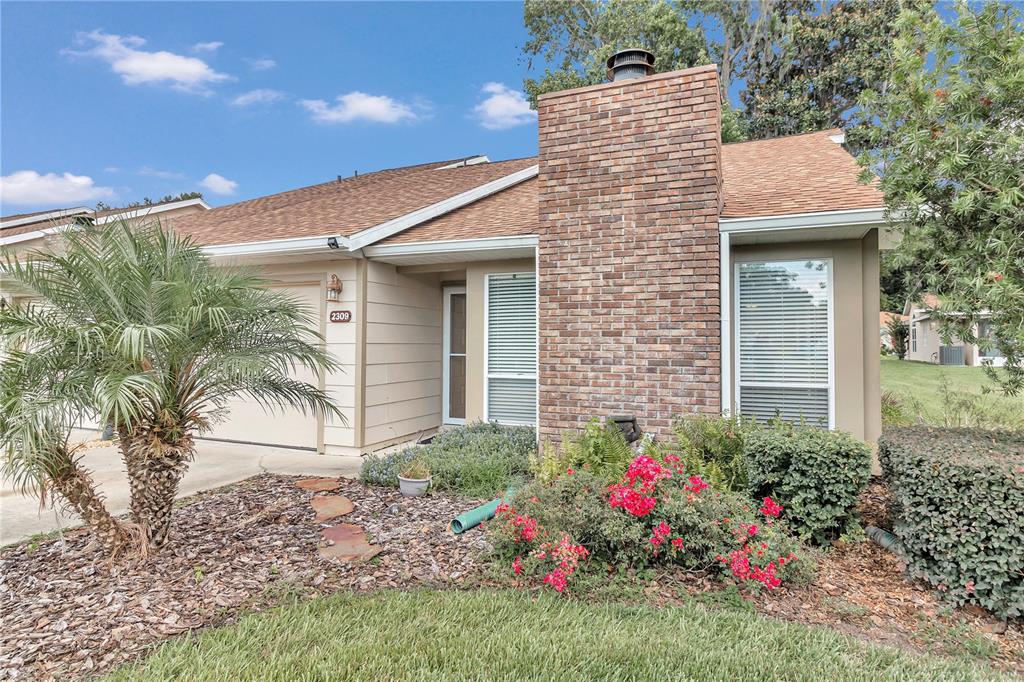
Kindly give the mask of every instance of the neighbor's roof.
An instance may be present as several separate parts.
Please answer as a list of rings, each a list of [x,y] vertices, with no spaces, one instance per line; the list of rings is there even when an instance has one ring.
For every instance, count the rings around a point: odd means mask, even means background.
[[[202,199],[174,199],[176,200],[97,210],[82,207],[44,210],[30,213],[7,216],[0,218],[0,238],[9,238],[28,233],[68,226],[75,221],[107,222],[116,219],[116,216],[140,217],[186,206],[198,205],[204,208],[210,208]]]
[[[823,131],[749,142],[726,144],[722,149],[724,190],[725,199],[722,217],[756,217],[870,208],[880,208],[884,205],[883,194],[873,185],[862,184],[857,180],[861,169],[855,158],[830,137],[842,135],[840,128]]]
[[[457,159],[373,172],[220,207],[198,215],[180,217],[174,225],[178,233],[190,235],[203,245],[214,245],[255,242],[279,239],[336,235],[348,236],[468,191],[536,164],[535,158],[490,162],[444,168],[465,160]]]
[[[887,327],[890,322],[895,319],[905,322],[908,320],[907,316],[897,313],[881,311],[879,314],[879,320],[881,328]]]
[[[234,204],[178,219],[175,230],[192,235],[205,246],[340,234],[345,237],[538,164],[537,157],[498,162],[443,168],[459,161],[443,161],[370,173]],[[723,145],[723,217],[755,217],[883,207],[883,195],[873,186],[858,183],[859,166],[854,158],[832,138],[843,131],[832,130],[759,141]],[[381,244],[423,242],[537,234],[539,182],[529,179],[381,240]]]

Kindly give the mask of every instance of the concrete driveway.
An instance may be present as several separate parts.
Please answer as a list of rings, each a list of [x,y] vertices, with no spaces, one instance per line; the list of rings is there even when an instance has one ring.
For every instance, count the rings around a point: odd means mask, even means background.
[[[319,476],[357,476],[361,460],[357,458],[320,455],[307,451],[199,440],[196,457],[180,485],[179,497],[237,482],[261,473]],[[12,488],[6,481],[0,484],[0,545],[12,544],[36,534],[80,525],[78,518],[72,514],[63,514],[49,507],[41,510],[38,499],[25,497]],[[118,451],[114,446],[89,449],[83,457],[84,466],[92,472],[95,481],[106,498],[108,508],[115,514],[126,513],[129,502],[129,488]],[[96,437],[91,432],[85,438]]]

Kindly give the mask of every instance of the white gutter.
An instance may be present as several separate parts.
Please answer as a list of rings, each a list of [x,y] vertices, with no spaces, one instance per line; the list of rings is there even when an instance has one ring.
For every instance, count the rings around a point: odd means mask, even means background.
[[[782,230],[848,226],[886,223],[884,208],[870,208],[812,213],[790,214],[756,217],[730,218],[720,218],[720,232],[754,232],[764,230]]]
[[[349,238],[350,248],[354,250],[363,248],[409,228],[450,212],[510,187],[537,176],[539,169],[538,165],[534,165],[441,201],[353,234]]]
[[[291,254],[300,254],[306,252],[322,252],[330,249],[329,240],[337,240],[339,254],[353,255],[347,238],[339,235],[324,235],[313,237],[280,239],[257,242],[204,246],[203,251],[208,255],[218,257],[226,257],[260,255]]]
[[[521,236],[481,238],[458,240],[390,244],[365,247],[363,251],[368,258],[382,258],[398,256],[415,256],[448,253],[459,253],[470,254],[476,252],[503,249],[525,248],[532,249],[537,246],[538,240],[537,235],[525,235]]]

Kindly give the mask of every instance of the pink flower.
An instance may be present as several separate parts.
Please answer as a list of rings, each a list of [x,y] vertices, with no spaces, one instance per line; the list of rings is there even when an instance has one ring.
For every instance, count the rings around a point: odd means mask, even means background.
[[[560,569],[555,569],[546,575],[544,579],[544,583],[551,585],[558,593],[562,593],[567,585],[567,575]]]
[[[767,517],[778,518],[784,508],[769,497],[764,497],[762,506],[758,510]]]
[[[522,561],[521,557],[517,556],[514,560],[512,564],[512,568],[515,575],[520,575],[522,572]]]
[[[671,542],[672,546],[676,549],[681,551],[684,547],[684,543],[682,537],[675,537]]]
[[[670,528],[665,521],[661,521],[654,529],[655,534],[661,536],[667,536],[670,532]]]
[[[688,478],[689,483],[686,487],[686,490],[693,493],[699,493],[705,489],[706,489],[710,486],[699,476],[695,475]]]

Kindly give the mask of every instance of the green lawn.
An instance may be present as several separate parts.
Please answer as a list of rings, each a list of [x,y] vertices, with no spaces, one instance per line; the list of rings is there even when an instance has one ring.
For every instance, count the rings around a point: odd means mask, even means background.
[[[698,605],[659,608],[572,602],[546,595],[536,601],[522,593],[478,591],[474,592],[395,591],[368,596],[334,595],[243,618],[237,625],[181,638],[165,645],[139,664],[117,671],[110,680],[491,680],[936,680],[1001,679],[997,673],[969,662],[911,655],[891,648],[872,647],[828,629],[802,627],[735,611],[710,611]]]
[[[999,427],[1024,428],[1024,395],[1010,397],[995,393],[983,394],[983,387],[997,388],[981,368],[961,366],[943,366],[919,362],[901,361],[891,357],[881,357],[881,390],[898,393],[904,402],[904,410],[910,418],[941,426],[948,419],[956,417],[972,420],[988,420],[982,424],[963,424]],[[947,397],[943,398],[942,385],[944,379],[948,388]]]

